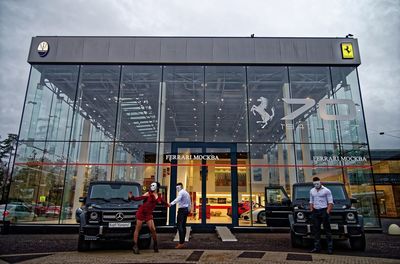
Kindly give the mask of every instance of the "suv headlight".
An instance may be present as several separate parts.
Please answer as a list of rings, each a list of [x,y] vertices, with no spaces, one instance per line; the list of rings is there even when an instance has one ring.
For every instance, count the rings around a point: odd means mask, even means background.
[[[89,216],[90,220],[97,220],[99,215],[98,214],[97,212],[91,212]]]
[[[303,212],[297,212],[296,217],[298,221],[305,221],[305,216]]]
[[[355,220],[355,214],[352,212],[348,212],[350,213],[347,213],[346,217],[349,222],[354,222]]]

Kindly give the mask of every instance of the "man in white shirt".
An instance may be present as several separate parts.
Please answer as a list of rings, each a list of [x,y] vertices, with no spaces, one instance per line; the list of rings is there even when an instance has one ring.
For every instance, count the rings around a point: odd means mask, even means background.
[[[331,191],[327,188],[322,185],[318,177],[313,177],[313,183],[314,187],[310,191],[310,210],[312,211],[312,215],[314,238],[314,247],[311,251],[311,253],[319,253],[321,249],[320,243],[321,229],[321,222],[324,228],[328,244],[328,254],[333,254],[333,245],[331,228],[330,223],[330,214],[333,208],[333,199]]]
[[[179,236],[179,243],[175,248],[179,249],[184,247],[184,243],[186,234],[186,227],[187,217],[190,211],[191,207],[191,201],[189,193],[185,190],[183,188],[183,184],[181,183],[176,184],[177,195],[176,199],[171,202],[170,206],[174,205],[178,203],[177,227],[178,228]]]

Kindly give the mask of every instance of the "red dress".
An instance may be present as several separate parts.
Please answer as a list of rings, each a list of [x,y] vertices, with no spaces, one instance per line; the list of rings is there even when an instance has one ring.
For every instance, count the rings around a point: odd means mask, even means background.
[[[131,200],[137,201],[144,200],[143,204],[139,207],[139,209],[136,214],[136,219],[141,221],[145,221],[146,222],[153,219],[153,211],[155,208],[157,203],[166,203],[159,194],[157,199],[156,199],[154,194],[150,192],[149,191],[149,196],[145,196],[131,197]]]

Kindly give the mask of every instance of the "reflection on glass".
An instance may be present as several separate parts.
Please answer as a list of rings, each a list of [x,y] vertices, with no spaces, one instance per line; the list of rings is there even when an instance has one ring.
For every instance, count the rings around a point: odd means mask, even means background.
[[[343,120],[337,121],[339,129],[340,137],[342,143],[366,143],[366,131],[363,114],[363,108],[362,110],[360,90],[359,90],[357,73],[355,67],[332,67],[331,69],[334,92],[334,97],[338,99],[348,99],[353,102],[356,110],[356,118],[352,120]],[[336,106],[336,112],[341,115],[345,116],[349,114],[349,109],[343,104]]]
[[[71,125],[73,105],[75,97],[79,66],[73,65],[69,66],[63,65],[33,65],[29,82],[27,96],[24,108],[24,115],[22,119],[21,132],[19,136],[20,140],[69,140]]]
[[[285,130],[290,129],[289,125],[286,129],[286,124],[280,120],[284,115],[284,103],[282,98],[289,97],[289,86],[286,67],[247,67],[248,91],[249,118],[250,136],[251,142],[268,142],[282,140],[285,136]]]
[[[86,65],[81,67],[79,84],[78,88],[73,126],[73,132],[72,139],[79,141],[110,141],[114,138],[115,130],[118,97],[120,73],[120,66],[112,66]]]
[[[165,100],[165,106],[162,110],[164,118],[165,125],[160,135],[160,141],[203,141],[204,117],[204,71],[202,66],[164,66],[164,73],[163,100]]]
[[[142,66],[123,66],[121,87],[118,111],[117,134],[117,139],[123,141],[156,141],[157,137],[159,113],[160,100],[161,66]]]
[[[206,193],[206,224],[212,224],[223,223],[228,224],[232,224],[232,218],[228,213],[232,208],[232,185],[231,148],[206,148],[206,154],[216,156],[216,160],[206,160],[207,170]],[[241,192],[246,188],[246,169],[238,167],[238,187]]]
[[[246,80],[245,67],[223,66],[210,66],[205,69],[206,88],[205,93],[205,142],[246,142],[248,137],[247,128],[247,119]]]

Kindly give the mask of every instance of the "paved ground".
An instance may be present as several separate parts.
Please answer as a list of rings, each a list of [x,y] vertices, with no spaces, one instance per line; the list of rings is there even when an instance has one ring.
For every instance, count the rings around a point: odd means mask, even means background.
[[[93,264],[112,263],[124,264],[131,263],[221,263],[339,263],[343,264],[362,263],[390,264],[399,263],[398,259],[369,258],[367,257],[354,257],[350,258],[346,256],[319,254],[301,254],[281,252],[269,252],[259,251],[245,252],[237,250],[228,250],[230,251],[216,250],[197,251],[189,250],[161,250],[160,253],[154,253],[150,250],[142,251],[140,255],[135,255],[126,250],[118,250],[114,251],[98,251],[86,253],[67,252],[57,253],[46,256],[30,256],[36,258],[23,261],[17,263],[26,263],[49,264],[61,263],[65,264],[72,263],[89,263]]]
[[[391,236],[387,234],[387,228],[389,224],[395,222],[399,225],[400,220],[382,221],[383,233],[366,233],[367,247],[365,252],[356,252],[351,250],[348,242],[335,242],[334,247],[334,255],[318,254],[309,254],[310,247],[296,249],[291,247],[289,233],[235,233],[239,242],[222,242],[215,233],[192,233],[190,241],[186,245],[186,250],[174,250],[176,243],[172,241],[175,234],[169,233],[158,233],[160,253],[156,254],[149,250],[142,250],[140,255],[132,255],[130,243],[104,243],[95,245],[89,253],[78,253],[76,249],[78,236],[74,234],[20,234],[0,235],[0,263],[88,263],[92,264],[111,263],[144,263],[148,262],[159,263],[290,263],[305,263],[309,262],[324,263],[400,263],[400,236]]]
[[[290,237],[288,233],[237,233],[238,242],[222,242],[215,233],[206,234],[202,233],[194,233],[188,243],[186,250],[174,250],[176,243],[172,241],[175,234],[166,233],[158,234],[159,240],[160,254],[155,254],[150,250],[144,250],[140,256],[134,256],[131,252],[129,243],[106,243],[96,245],[90,253],[76,253],[77,235],[0,235],[0,259],[8,261],[4,263],[18,263],[29,258],[35,258],[23,263],[118,263],[153,262],[158,263],[167,261],[171,263],[182,262],[189,263],[185,261],[195,251],[204,251],[199,259],[200,262],[235,262],[258,263],[273,260],[279,263],[296,263],[291,260],[287,260],[288,254],[301,254],[307,257],[312,256],[313,262],[324,263],[400,263],[400,236],[390,236],[384,233],[376,234],[366,234],[367,242],[367,248],[365,252],[355,252],[350,249],[348,242],[341,242],[335,243],[335,251],[333,256],[322,254],[308,254],[309,248],[294,249],[290,245]],[[245,251],[265,253],[259,258],[241,258],[237,257]],[[250,252],[249,256],[258,255]],[[48,256],[39,254],[47,252]],[[350,258],[347,256],[355,256]],[[297,263],[305,263],[302,261]]]

